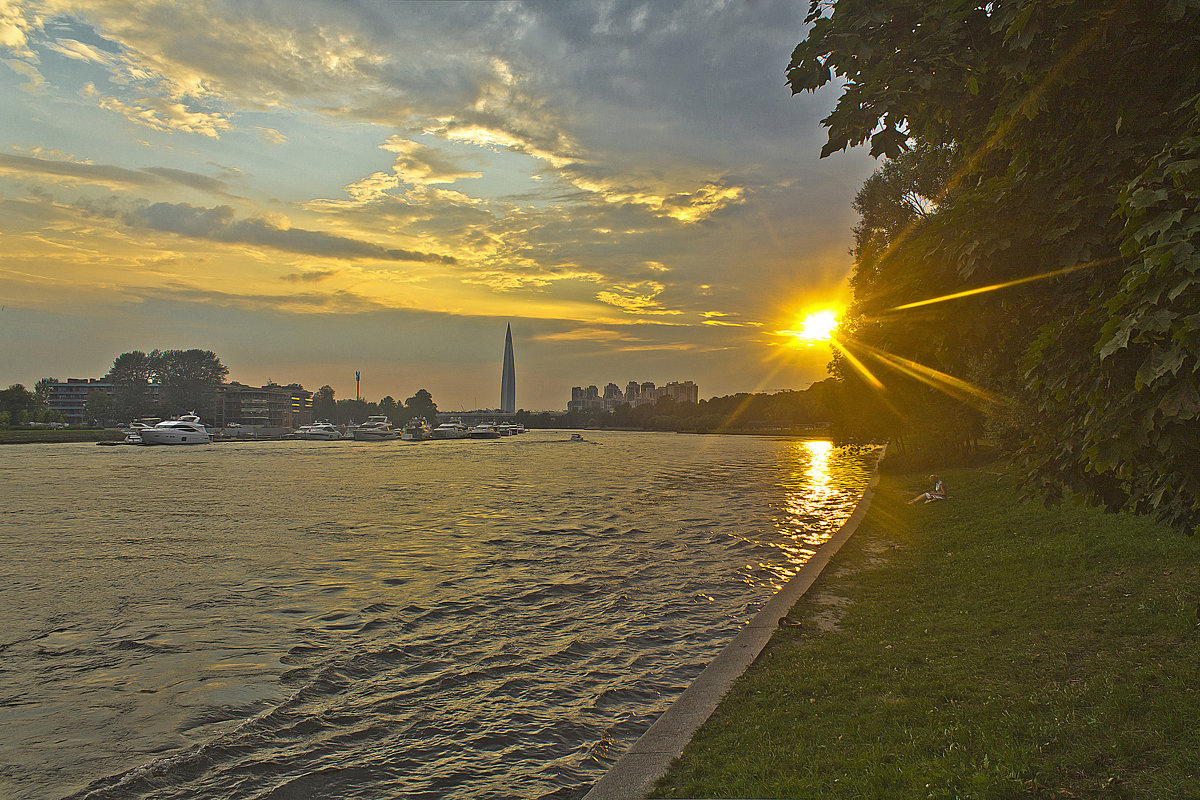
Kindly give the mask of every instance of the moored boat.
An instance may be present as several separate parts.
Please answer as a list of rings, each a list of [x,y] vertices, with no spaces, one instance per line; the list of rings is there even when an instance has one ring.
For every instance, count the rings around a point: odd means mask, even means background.
[[[309,440],[339,440],[343,438],[342,433],[331,423],[327,421],[321,421],[308,425],[303,425],[298,428],[293,438]]]
[[[432,437],[432,429],[428,422],[422,417],[418,417],[406,422],[401,435],[401,439],[407,441],[425,441]]]
[[[141,444],[149,445],[166,444],[202,444],[211,442],[211,437],[197,415],[193,412],[178,418],[159,422],[152,427],[142,427],[136,431]]]
[[[469,437],[475,439],[488,439],[499,438],[501,434],[497,429],[497,425],[493,422],[482,422],[469,429]]]
[[[368,417],[367,421],[363,423],[354,429],[353,438],[358,441],[379,441],[390,440],[399,438],[399,434],[392,428],[389,418],[385,415],[374,415]]]
[[[469,434],[469,428],[460,420],[455,419],[441,424],[432,430],[432,439],[459,439],[468,438]]]

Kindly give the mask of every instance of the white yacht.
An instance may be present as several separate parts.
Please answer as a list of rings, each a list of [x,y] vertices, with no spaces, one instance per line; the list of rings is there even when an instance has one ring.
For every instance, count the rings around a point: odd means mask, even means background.
[[[407,441],[425,441],[432,437],[432,428],[422,416],[408,421],[403,428],[401,439]]]
[[[149,445],[158,444],[197,444],[210,443],[211,437],[195,412],[175,419],[159,422],[152,427],[144,427],[138,431],[141,443]]]
[[[299,427],[296,432],[295,438],[310,440],[339,440],[343,438],[341,432],[331,423],[327,421],[320,421],[309,425],[304,425]]]
[[[482,422],[469,429],[469,437],[475,439],[486,439],[499,438],[501,434],[497,428],[496,423],[492,422]]]
[[[467,426],[459,420],[455,419],[441,424],[432,431],[432,438],[437,439],[459,439],[468,438],[469,434],[469,430]]]
[[[355,429],[353,435],[355,440],[362,441],[379,441],[397,439],[399,435],[391,425],[389,418],[385,415],[373,415]]]

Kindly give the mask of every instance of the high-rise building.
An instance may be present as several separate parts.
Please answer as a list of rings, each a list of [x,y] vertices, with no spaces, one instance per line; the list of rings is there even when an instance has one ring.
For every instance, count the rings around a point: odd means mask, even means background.
[[[506,332],[502,372],[500,410],[506,413],[514,413],[516,409],[515,366],[511,330],[511,325],[509,325]]]

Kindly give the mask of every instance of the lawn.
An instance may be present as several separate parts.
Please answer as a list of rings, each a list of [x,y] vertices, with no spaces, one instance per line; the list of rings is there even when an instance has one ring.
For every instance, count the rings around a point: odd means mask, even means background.
[[[763,651],[659,784],[654,797],[767,798],[1200,798],[1200,617],[1200,542],[1134,517],[1069,506],[1049,510],[1019,501],[1014,479],[994,466],[944,473],[952,499],[910,506],[902,502],[926,487],[923,475],[885,475],[865,521]]]

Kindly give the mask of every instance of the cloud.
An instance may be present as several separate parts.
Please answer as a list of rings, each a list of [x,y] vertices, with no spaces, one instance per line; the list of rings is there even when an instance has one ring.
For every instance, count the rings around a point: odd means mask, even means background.
[[[318,283],[324,281],[341,273],[341,270],[333,269],[325,270],[310,270],[283,275],[281,279],[291,282],[299,282]]]
[[[174,184],[216,194],[225,194],[227,186],[223,181],[188,171],[165,167],[152,167],[141,169],[129,169],[113,165],[98,165],[65,160],[46,159],[27,156],[0,154],[0,172],[12,175],[36,175],[71,182],[85,183],[113,188],[124,187],[147,187]]]
[[[283,144],[287,142],[287,137],[279,131],[273,128],[261,126],[256,126],[255,129],[267,142],[277,145]]]
[[[614,286],[609,290],[598,292],[595,299],[633,314],[664,314],[679,315],[681,311],[664,308],[658,299],[665,289],[663,284],[653,281],[641,281],[636,283]]]
[[[154,96],[142,96],[136,102],[128,103],[114,97],[100,97],[97,102],[100,108],[123,116],[135,123],[162,132],[196,133],[211,138],[218,138],[221,132],[229,129],[231,124],[227,116],[218,112],[198,111],[189,108],[185,103]],[[84,90],[85,96],[99,96],[93,84],[88,84]]]
[[[355,260],[364,259],[454,264],[457,260],[450,256],[386,247],[373,243],[318,231],[287,227],[285,223],[261,218],[237,219],[233,208],[225,205],[208,208],[186,204],[157,203],[126,212],[120,216],[125,225],[171,233],[191,238],[272,248],[281,251],[321,257]]]
[[[380,148],[397,154],[393,168],[400,180],[406,183],[423,185],[451,183],[461,179],[471,179],[480,178],[483,173],[478,170],[469,170],[460,166],[446,154],[436,149],[415,141],[405,139],[400,136],[390,136]]]
[[[47,43],[47,47],[71,59],[109,65],[115,63],[116,57],[112,54],[95,47],[73,39],[60,39]]]
[[[592,327],[584,327],[565,331],[545,333],[531,336],[530,339],[537,341],[548,341],[569,342],[574,341],[597,342],[639,342],[644,341],[626,332]]]
[[[298,292],[293,291],[282,294],[234,294],[177,281],[161,287],[151,287],[138,291],[141,297],[193,303],[201,302],[259,313],[266,310],[288,313],[305,314],[323,313],[332,314],[359,313],[394,309],[394,305],[383,304],[372,298],[347,290]]]

